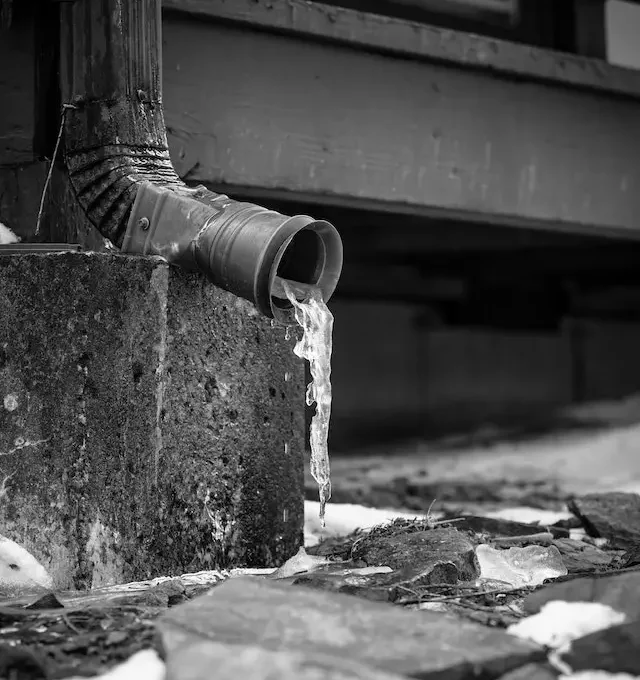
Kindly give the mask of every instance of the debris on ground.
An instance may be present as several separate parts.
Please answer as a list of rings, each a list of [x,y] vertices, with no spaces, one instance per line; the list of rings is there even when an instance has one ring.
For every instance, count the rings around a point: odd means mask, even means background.
[[[316,526],[317,508],[310,504],[304,546],[277,569],[240,569],[202,572],[109,587],[81,593],[54,591],[43,567],[36,588],[25,586],[29,570],[14,569],[7,550],[6,571],[12,579],[0,584],[0,678],[18,669],[31,669],[28,677],[67,680],[83,677],[123,680],[134,677],[192,680],[211,677],[212,667],[216,678],[327,680],[391,680],[410,677],[462,680],[478,674],[487,680],[629,680],[640,677],[637,650],[640,646],[640,495],[616,492],[567,496],[564,509],[547,486],[539,485],[537,500],[543,506],[541,488],[550,496],[549,507],[501,506],[496,486],[486,513],[478,503],[479,489],[468,493],[474,504],[425,500],[418,513],[401,504],[392,510],[331,503],[327,508],[327,527]],[[398,484],[395,493],[403,488],[415,496],[415,488]],[[506,495],[513,500],[523,498],[511,490]]]
[[[461,678],[473,669],[479,676],[496,677],[520,665],[545,658],[542,648],[499,630],[464,621],[457,621],[430,611],[410,611],[387,604],[370,602],[360,598],[318,591],[298,586],[285,586],[278,581],[251,578],[230,580],[214,588],[206,595],[172,609],[160,618],[158,624],[166,646],[175,648],[175,635],[188,644],[213,640],[222,644],[258,646],[271,650],[308,653],[312,664],[314,656],[331,657],[341,666],[355,661],[362,665],[402,676],[419,677]],[[254,674],[249,677],[267,677]]]

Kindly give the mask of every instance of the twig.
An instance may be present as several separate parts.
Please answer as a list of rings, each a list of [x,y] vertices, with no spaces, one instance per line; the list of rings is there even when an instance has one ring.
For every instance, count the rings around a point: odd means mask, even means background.
[[[77,634],[81,634],[81,631],[71,622],[66,613],[62,613],[61,617],[63,621],[69,628],[70,629]]]
[[[44,208],[44,204],[46,196],[51,179],[59,148],[64,128],[66,118],[66,114],[69,109],[78,109],[75,105],[65,103],[62,106],[60,124],[52,158],[45,182],[43,188],[37,217],[35,233],[36,237],[39,233],[42,215]]]
[[[496,546],[501,546],[514,545],[524,543],[542,545],[550,545],[553,540],[553,535],[549,532],[540,532],[534,534],[522,535],[507,537],[500,537],[491,539],[490,543]]]
[[[425,602],[442,602],[451,601],[462,598],[470,598],[479,597],[487,595],[503,595],[512,594],[519,591],[528,590],[525,588],[513,588],[506,590],[488,590],[466,593],[459,593],[455,595],[445,596],[439,596],[431,598],[423,598],[415,599],[409,598],[402,600],[396,600],[395,604],[403,605],[406,604],[413,604]]]

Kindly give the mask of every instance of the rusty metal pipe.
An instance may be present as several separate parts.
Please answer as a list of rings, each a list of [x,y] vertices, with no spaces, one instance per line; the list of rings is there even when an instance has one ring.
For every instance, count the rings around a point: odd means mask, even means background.
[[[144,182],[139,186],[122,245],[122,252],[163,256],[167,261],[192,271],[200,271],[216,285],[252,302],[262,314],[283,323],[293,323],[293,309],[282,290],[281,280],[286,279],[302,285],[295,286],[303,296],[308,285],[317,286],[322,290],[324,299],[328,301],[335,289],[342,269],[342,242],[336,230],[330,223],[302,215],[289,217],[250,203],[239,202],[201,187],[177,191]]]
[[[292,307],[282,290],[281,279],[293,280],[298,291],[309,285],[318,285],[327,301],[334,291],[342,269],[342,242],[333,225],[304,215],[289,217],[250,203],[239,202],[201,187],[188,188],[178,176],[169,157],[161,94],[161,0],[78,0],[61,8],[61,90],[68,107],[65,120],[65,165],[78,202],[95,228],[125,253],[162,256],[175,265],[202,272],[213,283],[253,302],[261,313],[286,324],[293,321]]]

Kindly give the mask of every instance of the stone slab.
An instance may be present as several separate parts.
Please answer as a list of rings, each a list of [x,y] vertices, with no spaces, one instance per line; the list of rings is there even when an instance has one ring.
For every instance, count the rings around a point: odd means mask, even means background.
[[[0,482],[4,478],[0,516],[1,531],[31,552],[50,571],[57,589],[93,587],[219,567],[279,565],[299,548],[303,529],[304,372],[281,328],[274,328],[247,302],[212,286],[203,277],[170,267],[162,259],[103,254],[67,253],[0,257]]]
[[[215,680],[401,680],[407,677],[375,669],[353,660],[321,654],[310,655],[292,650],[268,650],[256,645],[241,645],[202,640],[190,641],[178,632],[165,632],[163,643],[167,653],[166,680],[201,680],[211,677],[211,669],[215,667]]]
[[[640,673],[640,621],[631,621],[606,629],[597,631],[572,642],[569,652],[560,658],[575,671],[589,671],[599,670],[611,673],[624,673],[637,677]]]
[[[615,492],[589,494],[572,499],[568,504],[568,509],[577,516],[591,535],[606,538],[613,546],[625,549],[631,549],[640,546],[640,495],[635,493]]]
[[[526,597],[523,604],[525,611],[529,614],[537,613],[547,603],[552,601],[579,602],[597,602],[608,606],[634,620],[640,619],[640,569],[635,569],[575,579],[547,585],[543,588],[532,593]]]
[[[470,676],[496,677],[526,663],[545,659],[544,650],[499,630],[450,618],[443,614],[426,611],[409,611],[395,605],[371,602],[351,596],[319,591],[294,585],[287,586],[274,581],[248,577],[229,580],[190,602],[173,608],[161,617],[158,624],[164,635],[173,636],[176,631],[189,634],[192,640],[207,640],[222,644],[253,645],[272,651],[285,650],[312,655],[320,654],[373,666],[379,670],[417,678],[436,678],[440,680],[461,680]]]

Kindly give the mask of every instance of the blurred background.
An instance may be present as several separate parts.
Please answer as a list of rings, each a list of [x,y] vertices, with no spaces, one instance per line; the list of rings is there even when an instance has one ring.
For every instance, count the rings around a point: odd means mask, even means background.
[[[613,238],[524,228],[478,220],[435,219],[407,212],[373,211],[262,198],[262,202],[286,213],[302,212],[329,220],[339,228],[346,248],[344,276],[330,305],[335,317],[333,374],[334,398],[330,445],[331,454],[360,453],[380,447],[386,451],[413,439],[458,445],[540,433],[556,428],[596,427],[640,421],[640,267],[640,244]],[[633,69],[640,69],[640,4],[618,0],[582,2],[579,14],[574,3],[555,0],[490,0],[475,2],[432,0],[341,0],[330,3],[592,58]],[[592,158],[596,168],[603,159]]]

